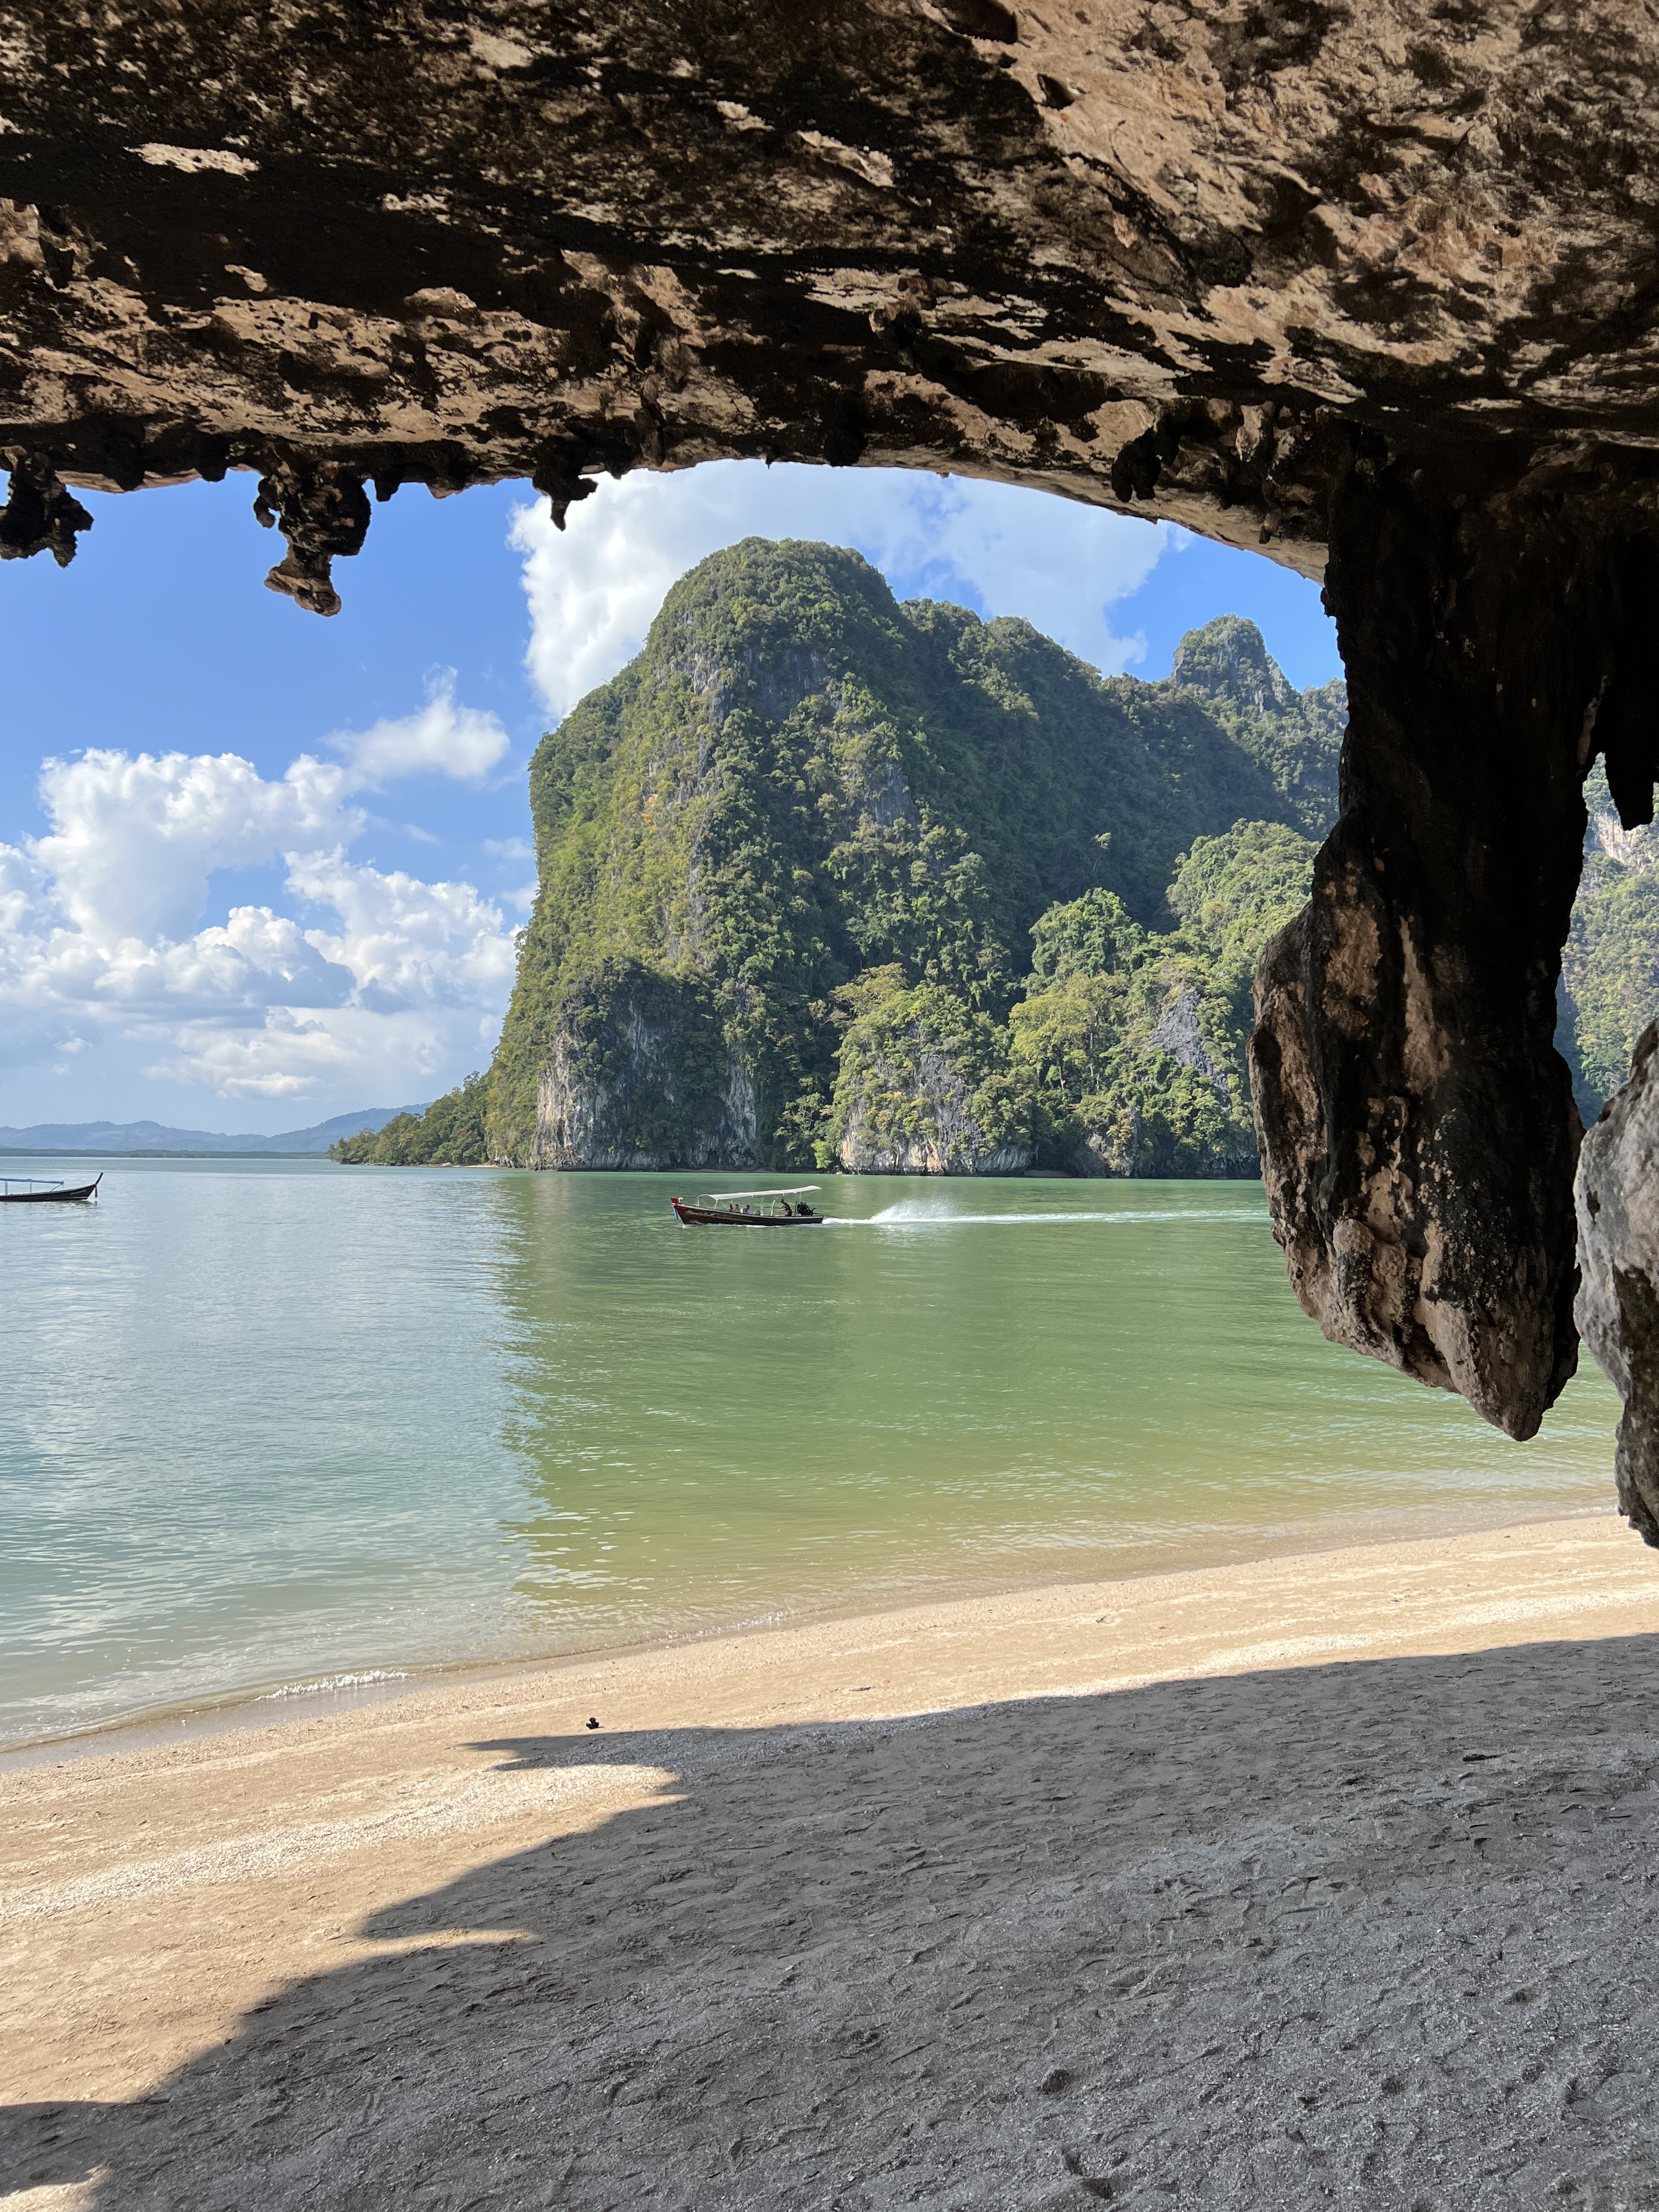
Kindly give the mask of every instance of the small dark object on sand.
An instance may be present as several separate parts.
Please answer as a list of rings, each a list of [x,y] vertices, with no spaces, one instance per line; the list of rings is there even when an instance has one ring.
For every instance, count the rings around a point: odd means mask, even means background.
[[[585,1724],[588,1730],[597,1730],[601,1726],[597,1718],[590,1717]]]

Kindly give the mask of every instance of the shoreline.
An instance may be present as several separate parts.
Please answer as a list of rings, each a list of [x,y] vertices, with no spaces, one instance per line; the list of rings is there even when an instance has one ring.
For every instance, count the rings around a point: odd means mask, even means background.
[[[1357,2167],[1342,2202],[1394,2202],[1370,2146],[1399,2163],[1402,2203],[1429,2180],[1477,2202],[1492,2130],[1527,2125],[1526,2202],[1621,2154],[1628,2114],[1562,2085],[1592,2081],[1611,2031],[1645,2050],[1659,1941],[1642,1911],[1650,1819],[1650,1679],[1659,1635],[1659,1557],[1610,1513],[906,1607],[420,1686],[382,1702],[0,1773],[0,2072],[18,2212],[188,2212],[254,2196],[273,2210],[368,2202],[553,2203],[586,2212],[636,2200],[643,2174],[675,2205],[1042,2208],[1083,2201],[1071,2176],[1109,2174],[1124,2202],[1213,2201],[1217,2160],[1277,2160],[1226,2201],[1308,2203],[1322,2192],[1306,2146]]]
[[[1120,1572],[1020,1574],[921,1580],[905,1586],[862,1587],[821,1601],[787,1605],[770,1613],[496,1657],[408,1657],[394,1655],[344,1662],[313,1674],[268,1676],[181,1698],[150,1703],[73,1727],[0,1743],[0,1777],[44,1765],[166,1747],[204,1737],[327,1717],[447,1687],[509,1679],[587,1662],[674,1654],[720,1640],[785,1634],[839,1623],[878,1621],[890,1614],[938,1606],[966,1606],[1078,1588],[1108,1588],[1188,1572],[1212,1572],[1279,1561],[1562,1522],[1619,1521],[1612,1503],[1548,1505],[1530,1500],[1486,1505],[1436,1505],[1333,1515],[1326,1518],[1206,1532],[1212,1540],[1151,1547]]]

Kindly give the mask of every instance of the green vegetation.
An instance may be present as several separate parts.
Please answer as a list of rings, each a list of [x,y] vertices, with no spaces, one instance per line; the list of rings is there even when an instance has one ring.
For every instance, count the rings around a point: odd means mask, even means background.
[[[969,1171],[1026,1160],[1087,1175],[1234,1175],[1256,1171],[1245,1054],[1256,956],[1305,900],[1316,845],[1334,817],[1346,693],[1340,683],[1297,694],[1248,621],[1226,616],[1182,639],[1165,682],[1103,678],[1025,623],[927,601],[901,605],[858,555],[819,544],[750,539],[702,562],[669,592],[641,655],[541,742],[530,773],[540,884],[495,1065],[428,1110],[335,1146],[337,1159],[386,1162],[730,1157],[734,1071],[753,1081],[758,1162],[771,1167],[903,1164]],[[1564,965],[1560,1039],[1587,1119],[1625,1079],[1634,1038],[1659,1012],[1659,837],[1620,832],[1600,773],[1591,780],[1587,867]],[[538,1087],[557,1063],[560,1133],[538,1132]]]
[[[1346,687],[1340,680],[1297,694],[1267,653],[1259,629],[1246,618],[1226,615],[1182,638],[1173,658],[1170,685],[1200,691],[1235,744],[1265,770],[1287,803],[1287,818],[1305,834],[1322,840],[1338,811],[1338,767],[1347,715]]]
[[[1166,896],[1185,945],[1208,965],[1212,983],[1229,1001],[1237,1022],[1249,1024],[1254,966],[1266,940],[1291,921],[1309,896],[1314,859],[1323,827],[1305,837],[1274,822],[1238,822],[1221,836],[1199,838],[1181,861]]]
[[[399,1114],[377,1133],[365,1128],[351,1138],[339,1139],[330,1149],[329,1158],[344,1164],[483,1164],[489,1159],[484,1130],[488,1087],[486,1077],[475,1072],[455,1090],[435,1101],[422,1115]]]
[[[1562,965],[1563,1018],[1556,1039],[1571,1068],[1581,1113],[1587,1124],[1628,1077],[1633,1044],[1647,1025],[1659,1016],[1659,836],[1652,830],[1622,832],[1600,766],[1587,781],[1585,795],[1590,815],[1584,870]]]
[[[816,1141],[817,1164],[825,1168],[839,1162],[898,1171],[971,1172],[999,1159],[1022,1169],[1030,1159],[1033,1089],[1024,1071],[1014,1066],[1008,1029],[947,989],[931,982],[908,988],[901,982],[866,994],[871,1000],[846,1029],[838,1055],[838,1074],[826,1130]]]
[[[1029,1071],[1036,1088],[1036,1133],[1042,1164],[1084,1173],[1143,1176],[1227,1176],[1257,1172],[1245,1060],[1251,977],[1261,947],[1306,899],[1316,844],[1281,823],[1243,821],[1218,836],[1200,837],[1178,861],[1166,900],[1177,927],[1169,933],[1139,930],[1110,895],[1097,892],[1043,915],[1033,933],[1036,951],[1029,994],[1009,1014],[1016,1066]]]
[[[850,1130],[924,1143],[908,1085],[921,1065],[956,1069],[945,1121],[964,1113],[983,1144],[1054,1142],[1007,1020],[1033,967],[1044,982],[1077,966],[1129,975],[1171,918],[1164,896],[1183,857],[1244,820],[1296,838],[1329,815],[1342,718],[1340,686],[1298,696],[1269,659],[1255,626],[1229,617],[1185,641],[1167,682],[1103,678],[1026,623],[930,602],[896,604],[880,574],[854,554],[819,544],[750,540],[705,561],[672,590],[636,661],[579,705],[537,750],[530,781],[541,881],[489,1091],[489,1152],[504,1161],[535,1157],[538,1086],[556,1033],[580,1017],[586,981],[617,958],[707,987],[727,1038],[753,1077],[762,1164],[803,1167],[839,1154]],[[1042,917],[1078,903],[1085,945],[1063,945]],[[1152,984],[1138,982],[1128,1037],[1158,1028]]]

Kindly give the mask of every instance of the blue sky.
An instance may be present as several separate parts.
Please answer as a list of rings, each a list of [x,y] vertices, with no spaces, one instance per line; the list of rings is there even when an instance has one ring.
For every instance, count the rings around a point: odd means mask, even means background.
[[[902,598],[924,594],[1028,618],[1106,671],[1161,677],[1183,631],[1224,611],[1253,617],[1293,683],[1304,687],[1341,672],[1316,587],[1261,558],[1033,492],[910,473],[721,464],[680,475],[605,482],[558,534],[526,486],[492,487],[440,501],[412,487],[377,509],[364,553],[336,567],[343,612],[323,621],[262,586],[283,544],[252,520],[251,476],[123,497],[85,496],[96,520],[69,571],[44,558],[0,566],[6,671],[0,733],[0,1124],[142,1117],[201,1128],[276,1132],[355,1109],[432,1097],[490,1056],[532,880],[525,769],[539,733],[633,654],[669,583],[715,547],[750,533],[826,538],[864,551]]]

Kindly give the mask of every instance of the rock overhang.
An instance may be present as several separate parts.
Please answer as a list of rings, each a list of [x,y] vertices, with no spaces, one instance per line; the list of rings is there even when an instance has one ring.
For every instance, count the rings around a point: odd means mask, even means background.
[[[270,580],[317,612],[338,607],[331,562],[363,545],[375,496],[528,477],[562,514],[601,475],[732,456],[955,471],[1175,520],[1328,580],[1355,702],[1339,824],[1306,917],[1265,969],[1260,1080],[1268,1184],[1300,1292],[1330,1334],[1468,1394],[1492,1420],[1528,1433],[1572,1364],[1570,1182],[1578,1132],[1550,1048],[1553,988],[1583,821],[1578,782],[1601,752],[1626,823],[1650,817],[1656,732],[1638,694],[1654,647],[1659,486],[1658,30],[1641,0],[1583,7],[1497,0],[823,0],[801,6],[637,4],[245,9],[225,0],[13,3],[0,46],[0,455],[12,476],[0,555],[70,557],[87,519],[75,489],[130,490],[246,469],[289,549]]]
[[[26,0],[8,10],[0,148],[0,454],[63,485],[125,489],[252,468],[293,544],[284,588],[325,606],[327,559],[362,543],[362,491],[529,477],[562,505],[604,470],[683,466],[724,454],[921,466],[1001,477],[1188,525],[1319,574],[1334,441],[1359,428],[1400,447],[1508,477],[1598,446],[1659,442],[1651,238],[1654,29],[1641,5],[1194,4],[1103,0],[1010,10],[994,0],[860,0],[854,6],[502,5],[352,13],[316,4],[252,13],[222,1],[67,9]],[[70,550],[75,519],[44,481],[13,516],[4,550]]]

